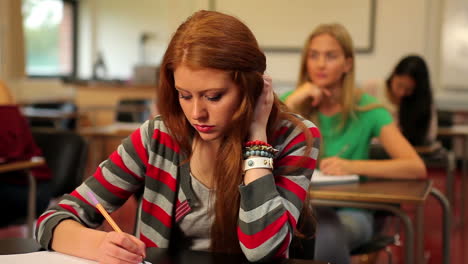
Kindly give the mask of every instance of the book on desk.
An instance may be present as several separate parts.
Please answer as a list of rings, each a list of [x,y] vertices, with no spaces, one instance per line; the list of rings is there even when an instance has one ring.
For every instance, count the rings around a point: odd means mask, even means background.
[[[355,174],[347,175],[328,175],[321,172],[320,170],[316,169],[313,174],[311,180],[312,184],[326,185],[333,184],[355,183],[359,182],[359,176]]]

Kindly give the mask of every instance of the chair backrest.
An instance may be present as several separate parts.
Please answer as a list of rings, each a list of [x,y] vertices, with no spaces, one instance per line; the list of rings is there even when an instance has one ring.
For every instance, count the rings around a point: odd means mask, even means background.
[[[131,122],[142,123],[149,119],[151,115],[151,109],[152,99],[123,99],[119,101],[117,108],[117,112],[116,121],[119,122]]]
[[[40,129],[34,128],[32,132],[37,145],[42,149],[44,157],[53,174],[51,182],[51,191],[52,197],[57,197],[74,190],[83,180],[83,176],[87,158],[87,143],[81,135],[71,131]]]

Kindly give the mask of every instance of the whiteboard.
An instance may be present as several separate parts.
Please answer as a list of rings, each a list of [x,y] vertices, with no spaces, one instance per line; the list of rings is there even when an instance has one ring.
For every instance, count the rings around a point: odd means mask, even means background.
[[[211,9],[235,16],[244,22],[253,32],[262,48],[266,51],[293,52],[301,51],[305,41],[308,36],[317,25],[324,23],[341,23],[348,29],[353,39],[355,47],[357,52],[371,52],[373,48],[375,23],[376,0],[287,0],[211,0],[210,5]]]
[[[443,87],[451,90],[468,89],[468,2],[465,0],[448,0],[446,3],[446,7],[443,25],[442,42],[442,68],[441,72],[442,83]]]

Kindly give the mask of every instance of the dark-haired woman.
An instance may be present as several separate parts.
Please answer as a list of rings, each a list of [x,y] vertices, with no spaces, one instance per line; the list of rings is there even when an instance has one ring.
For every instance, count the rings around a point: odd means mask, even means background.
[[[370,93],[376,96],[389,110],[392,114],[402,133],[413,146],[429,146],[435,143],[437,128],[437,116],[432,93],[429,71],[426,63],[422,57],[415,55],[409,55],[401,59],[395,67],[392,73],[382,86],[378,81],[368,81],[363,88]]]

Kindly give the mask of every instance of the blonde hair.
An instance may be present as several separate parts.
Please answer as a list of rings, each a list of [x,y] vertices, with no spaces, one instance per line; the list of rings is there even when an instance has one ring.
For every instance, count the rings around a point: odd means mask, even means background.
[[[310,34],[305,43],[302,53],[299,75],[297,85],[298,87],[307,82],[311,81],[308,73],[307,66],[308,52],[311,41],[316,37],[320,35],[327,34],[334,38],[338,42],[344,53],[345,59],[350,59],[351,63],[351,67],[349,71],[344,74],[342,82],[342,93],[339,99],[342,106],[341,115],[341,121],[338,129],[342,129],[350,117],[353,117],[356,111],[366,111],[379,106],[376,104],[367,105],[359,108],[358,103],[363,93],[362,90],[356,88],[355,83],[355,59],[353,42],[349,33],[343,25],[336,23],[331,24],[321,24]],[[319,121],[317,117],[317,109],[310,107],[310,102],[307,102],[298,108],[299,113],[304,116],[319,124]]]

